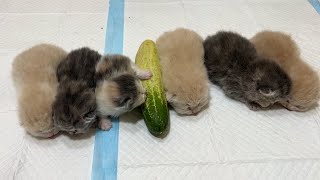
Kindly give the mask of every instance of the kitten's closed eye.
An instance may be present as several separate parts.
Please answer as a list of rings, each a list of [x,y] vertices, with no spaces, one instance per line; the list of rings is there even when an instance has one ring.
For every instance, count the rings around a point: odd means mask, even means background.
[[[276,93],[272,88],[268,87],[262,87],[258,88],[259,93],[260,93],[265,96],[270,97],[275,96]]]
[[[128,103],[131,99],[131,98],[127,96],[128,97],[121,97],[116,100],[116,102],[118,105],[119,106],[125,106],[127,103],[128,105]]]
[[[93,109],[93,111],[91,111],[87,113],[84,115],[85,121],[90,121],[96,118],[96,113]]]

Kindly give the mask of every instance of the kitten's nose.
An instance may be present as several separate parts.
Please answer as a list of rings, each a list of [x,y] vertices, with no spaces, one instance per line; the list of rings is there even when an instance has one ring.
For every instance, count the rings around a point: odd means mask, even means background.
[[[198,110],[197,112],[196,107],[192,108],[190,108],[190,112],[191,110],[192,115],[197,115],[198,114]]]
[[[198,113],[198,111],[193,110],[191,111],[193,115],[197,115]]]

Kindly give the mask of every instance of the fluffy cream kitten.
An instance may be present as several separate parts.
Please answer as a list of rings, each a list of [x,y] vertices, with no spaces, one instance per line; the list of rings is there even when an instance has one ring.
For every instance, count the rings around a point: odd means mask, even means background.
[[[56,89],[58,84],[56,76],[56,69],[61,60],[65,58],[67,54],[64,50],[56,46],[48,44],[40,44],[24,51],[16,56],[12,65],[12,75],[15,86],[16,87],[18,104],[18,111],[21,124],[27,132],[34,136],[47,138],[55,135],[58,131],[54,126],[52,116],[52,107],[57,91]]]
[[[162,70],[163,81],[166,92],[166,97],[169,103],[178,114],[189,115],[197,114],[207,106],[209,101],[208,79],[206,69],[204,65],[204,59],[203,39],[194,31],[182,28],[179,28],[174,31],[166,32],[159,37],[156,42],[160,58],[160,63]]]

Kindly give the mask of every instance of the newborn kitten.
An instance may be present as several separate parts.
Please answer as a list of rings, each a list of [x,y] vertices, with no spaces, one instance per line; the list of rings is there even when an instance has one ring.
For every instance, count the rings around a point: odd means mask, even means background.
[[[275,62],[281,67],[282,67],[292,80],[292,88],[289,99],[286,101],[280,101],[279,103],[285,107],[290,110],[299,111],[306,111],[312,108],[316,105],[320,98],[320,83],[318,74],[306,63],[301,59],[299,49],[297,45],[291,37],[282,32],[268,31],[263,31],[256,34],[251,40],[257,50],[258,54],[262,56],[266,57]]]
[[[143,87],[140,79],[148,79],[153,75],[148,71],[144,71],[139,69],[131,63],[130,58],[120,55],[108,55],[103,57],[102,57],[96,67],[96,77],[97,81],[96,94],[97,110],[100,117],[104,117],[99,121],[99,126],[103,129],[107,130],[111,128],[111,117],[117,117],[126,112],[128,112],[145,102],[146,96],[146,91]]]
[[[203,39],[195,32],[187,29],[179,28],[173,31],[165,33],[158,38],[156,42],[160,59],[160,63],[162,70],[163,81],[167,100],[177,113],[187,115],[193,115],[198,113],[208,105],[209,99],[209,91],[208,86],[209,82],[205,67],[203,58],[204,54],[203,43]]]
[[[226,32],[220,31],[216,35],[210,36],[204,41],[205,57],[205,65],[207,68],[209,79],[214,83],[222,87],[226,95],[233,99],[238,100],[244,103],[252,110],[257,110],[272,105],[276,102],[286,100],[291,88],[291,80],[283,70],[275,63],[267,59],[258,56],[253,45],[245,38],[236,33],[230,32]]]
[[[18,110],[20,122],[27,132],[34,136],[39,137],[48,138],[53,136],[58,133],[58,129],[54,125],[52,117],[52,105],[57,92],[57,88],[58,84],[56,76],[56,69],[58,65],[67,55],[65,51],[59,47],[48,44],[39,44],[17,55],[12,65],[12,76],[14,84],[15,85],[18,97]]]
[[[95,68],[96,64],[100,61],[101,56],[98,52],[87,47],[82,47],[84,48],[77,49],[70,52],[64,61],[60,63],[57,69],[57,77],[59,82],[64,80],[68,81],[72,80],[73,81],[78,81],[76,80],[84,81],[87,85],[88,87],[93,88],[96,86],[95,72]],[[63,85],[65,84],[60,84]]]
[[[56,100],[53,105],[54,113],[54,122],[56,127],[60,130],[69,132],[70,134],[74,134],[85,133],[93,124],[96,120],[96,114],[95,89],[88,87],[88,83],[84,81],[80,80],[70,80],[66,82],[60,81],[61,86],[58,87],[58,92],[56,98]]]
[[[71,51],[63,61],[59,65],[57,69],[57,77],[59,82],[58,93],[53,106],[54,122],[55,126],[61,130],[66,131],[71,134],[85,133],[88,129],[96,120],[95,90],[96,83],[95,74],[95,67],[101,56],[98,52],[85,47]]]

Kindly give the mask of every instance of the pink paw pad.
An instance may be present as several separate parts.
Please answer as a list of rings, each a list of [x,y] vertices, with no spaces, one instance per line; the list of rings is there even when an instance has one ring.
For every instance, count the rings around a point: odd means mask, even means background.
[[[152,73],[149,71],[142,71],[137,74],[140,79],[145,80],[150,79],[152,77]]]
[[[112,128],[112,122],[111,121],[106,119],[101,119],[103,120],[100,120],[99,124],[99,128],[106,131]]]

